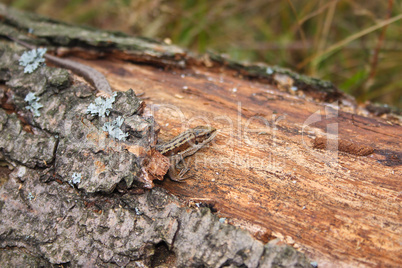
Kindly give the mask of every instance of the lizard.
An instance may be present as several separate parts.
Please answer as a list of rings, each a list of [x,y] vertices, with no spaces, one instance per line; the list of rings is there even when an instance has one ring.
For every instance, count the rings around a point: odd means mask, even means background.
[[[215,128],[207,126],[197,126],[186,131],[180,134],[169,141],[165,143],[156,146],[156,150],[160,152],[163,155],[169,157],[171,165],[169,169],[168,174],[171,180],[176,181],[180,181],[184,180],[183,176],[189,169],[183,159],[194,154],[212,140],[217,135],[217,131]],[[185,167],[181,171],[177,177],[177,173],[176,166],[182,161]]]
[[[212,127],[202,126],[198,126],[184,132],[167,142],[156,146],[156,150],[162,154],[169,157],[171,165],[168,172],[171,179],[175,181],[180,181],[184,179],[183,175],[189,170],[184,161],[184,158],[192,155],[212,140],[217,134],[216,129]],[[45,54],[44,57],[52,63],[63,68],[69,69],[74,73],[82,77],[99,91],[109,96],[112,96],[112,90],[105,76],[96,70],[86,65],[74,61],[53,56],[49,54]],[[35,49],[35,47],[16,38],[8,36],[8,38],[25,47],[31,49]],[[184,162],[185,168],[181,170],[177,179],[177,172],[176,167],[180,162]]]
[[[93,68],[75,61],[67,59],[60,58],[46,53],[44,56],[48,61],[57,66],[71,70],[75,74],[82,77],[96,89],[99,93],[105,97],[109,97],[113,95],[111,87],[106,78],[103,74]],[[11,36],[6,36],[11,40],[29,49],[36,49],[35,47],[25,42]]]

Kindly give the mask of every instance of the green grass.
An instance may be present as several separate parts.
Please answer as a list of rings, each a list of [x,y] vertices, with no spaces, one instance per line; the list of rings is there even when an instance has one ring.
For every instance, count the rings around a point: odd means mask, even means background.
[[[230,0],[201,1],[181,0],[174,1],[152,0],[93,0],[89,1],[79,0],[66,1],[52,0],[20,0],[8,1],[0,0],[17,8],[28,10],[54,18],[74,23],[91,25],[100,28],[123,31],[131,34],[160,39],[169,38],[174,43],[199,53],[211,50],[227,54],[234,60],[254,62],[258,61],[290,68],[298,72],[334,82],[341,89],[353,95],[361,102],[369,101],[385,103],[402,108],[402,1],[370,0],[363,1],[345,0],[303,0],[272,1],[262,0],[234,1]]]

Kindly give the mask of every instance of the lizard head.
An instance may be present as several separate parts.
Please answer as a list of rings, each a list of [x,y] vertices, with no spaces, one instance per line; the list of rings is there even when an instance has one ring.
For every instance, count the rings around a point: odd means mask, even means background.
[[[193,127],[192,131],[195,136],[195,139],[194,143],[196,144],[200,143],[204,143],[208,142],[214,138],[216,136],[217,132],[216,128],[208,126],[198,126],[194,128]]]

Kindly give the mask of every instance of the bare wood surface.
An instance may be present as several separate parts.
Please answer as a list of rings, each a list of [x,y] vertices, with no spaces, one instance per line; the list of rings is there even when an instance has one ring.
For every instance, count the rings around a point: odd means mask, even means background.
[[[106,59],[86,60],[71,56],[69,58],[93,67],[105,74],[114,91],[125,91],[132,87],[137,93],[145,93],[148,112],[153,113],[161,128],[161,140],[168,140],[188,127],[210,124],[220,131],[214,142],[189,159],[191,178],[182,183],[165,180],[159,185],[186,201],[207,204],[229,223],[248,229],[261,241],[266,242],[276,237],[304,252],[321,266],[402,266],[401,245],[401,146],[402,129],[400,121],[369,116],[351,106],[344,106],[334,102],[330,105],[311,99],[319,95],[298,93],[294,94],[283,91],[283,84],[269,80],[264,83],[244,78],[244,74],[250,74],[246,67],[238,65],[236,70],[219,65],[207,58],[199,61],[187,56],[187,65],[183,65],[184,55],[182,50],[154,44],[151,51],[144,49],[143,53],[111,51]],[[328,151],[318,142],[328,132],[328,128],[334,133],[338,133],[340,151]],[[182,69],[162,69],[155,66],[186,67]],[[338,98],[324,97],[320,100],[334,101]]]
[[[0,47],[1,79],[5,83],[0,86],[0,163],[6,166],[0,173],[0,267],[46,266],[63,265],[91,267],[218,267],[226,266],[246,267],[312,267],[305,255],[277,239],[265,244],[257,240],[248,232],[223,222],[208,208],[191,204],[185,206],[175,197],[160,187],[152,189],[154,179],[162,179],[169,168],[169,161],[154,149],[155,119],[143,113],[143,104],[131,90],[115,93],[107,101],[113,102],[106,120],[115,122],[129,133],[127,140],[118,141],[103,129],[99,111],[92,107],[89,115],[88,109],[94,102],[101,106],[105,99],[97,98],[89,86],[64,69],[42,66],[33,74],[25,74],[18,62],[20,50],[1,42]],[[27,103],[28,92],[41,93],[40,98],[33,98],[40,103],[34,116]]]
[[[374,265],[401,265],[401,174],[401,126],[388,120],[357,115],[348,107],[337,110],[336,104],[329,106],[304,96],[300,97],[280,91],[273,86],[232,76],[232,72],[212,70],[196,66],[183,70],[168,71],[116,61],[97,63],[92,66],[103,66],[113,87],[119,90],[132,86],[137,93],[145,93],[148,108],[153,111],[157,121],[161,126],[161,137],[166,140],[179,133],[182,128],[203,124],[210,124],[220,130],[215,142],[192,157],[190,161],[192,179],[179,183],[165,180],[161,186],[183,199],[204,202],[213,205],[221,217],[227,217],[227,222],[247,228],[263,241],[278,237],[299,249],[321,265],[329,266]],[[314,148],[314,138],[325,135],[328,126],[337,127],[341,146],[347,144],[350,148],[337,153]],[[317,111],[322,119],[312,124],[307,120]],[[358,150],[371,150],[375,152],[364,157],[356,155]],[[125,69],[124,79],[115,74],[118,69]]]

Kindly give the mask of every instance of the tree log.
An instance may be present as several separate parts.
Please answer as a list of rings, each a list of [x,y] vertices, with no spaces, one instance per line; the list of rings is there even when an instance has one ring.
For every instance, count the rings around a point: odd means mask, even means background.
[[[0,194],[0,264],[8,266],[32,263],[45,266],[57,264],[100,266],[110,265],[159,267],[163,261],[175,267],[232,267],[311,266],[307,256],[321,267],[380,266],[401,266],[401,144],[402,130],[400,116],[386,113],[380,117],[355,104],[353,99],[337,89],[332,83],[311,78],[274,66],[241,64],[212,53],[198,57],[180,48],[152,40],[65,24],[32,14],[20,12],[0,5],[0,35],[4,37],[1,47],[0,77],[1,81],[0,140],[1,157],[13,172],[3,167]],[[108,120],[87,113],[87,107],[96,100],[94,89],[78,76],[60,68],[42,67],[30,75],[24,73],[17,60],[24,49],[8,40],[6,36],[13,36],[36,46],[45,46],[57,53],[96,69],[105,75],[116,94],[110,119],[124,118],[123,130],[129,134],[127,141],[120,141],[107,136],[101,127]],[[189,178],[181,183],[162,178],[167,169],[164,158],[153,150],[160,127],[159,142],[168,140],[188,128],[198,125],[211,125],[220,131],[212,144],[185,160],[190,167]],[[26,94],[34,92],[43,106],[36,117],[27,106]],[[143,101],[136,96],[144,92]]]

